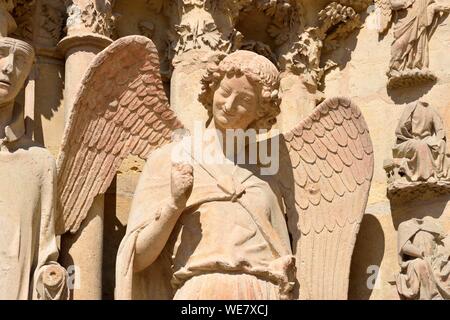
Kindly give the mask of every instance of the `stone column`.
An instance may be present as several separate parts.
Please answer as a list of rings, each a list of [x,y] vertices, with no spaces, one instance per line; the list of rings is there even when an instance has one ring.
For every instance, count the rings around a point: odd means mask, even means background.
[[[302,119],[310,115],[316,105],[317,99],[318,74],[320,58],[320,46],[305,28],[306,22],[306,13],[305,6],[300,2],[296,2],[288,0],[283,0],[284,5],[280,7],[278,6],[274,8],[275,12],[272,18],[272,24],[278,32],[272,33],[274,40],[278,45],[276,51],[281,74],[280,75],[280,94],[282,101],[280,106],[281,112],[280,116],[278,117],[277,128],[283,132],[288,131],[297,126]]]
[[[65,56],[66,61],[64,102],[66,118],[70,115],[76,93],[81,85],[81,81],[91,62],[99,52],[106,48],[112,41],[110,37],[113,32],[113,26],[108,25],[113,22],[112,14],[100,12],[98,6],[99,1],[87,0],[73,0],[71,5],[67,9],[69,16],[67,20],[67,36],[60,41],[58,47]]]
[[[64,127],[63,110],[61,106],[62,96],[62,91],[64,68],[64,56],[59,53],[56,47],[62,36],[65,6],[60,1],[50,0],[25,1],[15,1],[16,6],[13,10],[14,17],[17,21],[18,26],[12,35],[33,45],[36,53],[36,60],[24,91],[25,95],[24,112],[27,131],[27,135],[43,145],[56,157],[59,151]]]
[[[81,84],[82,79],[90,64],[97,54],[112,43],[111,36],[113,32],[113,16],[111,10],[110,1],[105,0],[105,2],[88,0],[74,0],[68,8],[67,35],[58,45],[59,49],[65,56],[65,88],[64,97],[65,117],[67,121],[73,106],[75,96]],[[61,261],[65,267],[69,269],[69,274],[72,278],[73,288],[71,296],[73,300],[90,299],[102,299],[102,270],[103,236],[104,198],[102,194],[96,198],[85,220],[78,231],[74,234],[67,234],[62,236]]]
[[[201,91],[201,80],[208,64],[214,61],[218,57],[214,52],[203,50],[192,50],[180,56],[180,63],[176,64],[173,71],[171,81],[170,99],[172,108],[185,126],[192,132],[196,122],[201,122],[203,125],[208,119],[208,115],[207,111],[204,107],[198,100],[198,96]]]
[[[239,2],[226,0],[214,5],[209,5],[205,3],[189,3],[179,0],[173,2],[171,6],[166,7],[166,13],[170,18],[172,26],[177,26],[173,33],[170,56],[172,60],[173,71],[171,79],[171,106],[188,129],[192,130],[196,121],[200,121],[204,124],[207,119],[207,112],[197,98],[201,91],[201,85],[200,81],[209,63],[216,61],[222,55],[233,51],[238,48],[242,37],[235,27],[237,17],[244,1]]]
[[[302,119],[310,115],[316,106],[318,99],[321,95],[316,89],[307,87],[304,82],[304,78],[301,76],[290,72],[288,73],[282,73],[280,84],[280,93],[282,97],[282,102],[280,106],[281,112],[277,124],[277,128],[283,132],[287,132],[297,126]]]
[[[97,54],[107,47],[112,41],[106,37],[92,33],[88,33],[82,34],[69,35],[60,42],[58,46],[65,55],[65,86],[64,97],[65,119],[67,121],[73,106],[75,96],[79,89],[82,79],[90,64]]]

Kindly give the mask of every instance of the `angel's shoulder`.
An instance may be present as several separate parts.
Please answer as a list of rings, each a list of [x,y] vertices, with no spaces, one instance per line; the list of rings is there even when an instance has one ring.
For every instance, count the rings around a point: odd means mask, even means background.
[[[161,168],[167,166],[165,165],[170,164],[174,153],[178,146],[178,143],[175,142],[171,142],[151,152],[147,158],[146,162],[146,166],[153,166],[151,167],[157,166]]]
[[[56,161],[54,157],[50,151],[40,144],[28,138],[22,137],[18,143],[16,152],[22,154],[24,158],[28,159],[31,164],[32,164],[43,172],[49,171],[54,172],[56,171]]]
[[[20,142],[18,146],[20,149],[25,151],[38,159],[42,159],[44,161],[55,161],[53,156],[51,152],[45,147],[41,144],[29,138],[25,137],[24,137],[20,139]]]

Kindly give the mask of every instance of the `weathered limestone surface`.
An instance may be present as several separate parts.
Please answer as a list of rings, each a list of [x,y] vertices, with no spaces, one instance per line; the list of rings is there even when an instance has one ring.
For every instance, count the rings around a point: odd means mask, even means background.
[[[416,201],[410,200],[402,204],[391,205],[387,197],[387,178],[383,168],[385,159],[392,158],[392,149],[396,142],[395,131],[401,116],[407,105],[421,99],[433,105],[443,120],[447,136],[450,118],[448,93],[450,89],[450,57],[445,53],[450,47],[450,28],[447,19],[438,27],[430,41],[430,67],[438,78],[436,85],[424,84],[408,89],[388,89],[386,73],[389,67],[391,44],[393,40],[392,30],[378,40],[377,13],[372,11],[365,20],[364,26],[356,37],[343,42],[343,48],[348,48],[352,50],[339,49],[334,55],[337,61],[348,61],[344,68],[332,70],[326,77],[326,85],[325,92],[327,96],[345,92],[360,105],[367,120],[374,143],[375,169],[367,211],[357,243],[352,267],[354,278],[354,298],[389,299],[399,299],[395,286],[394,271],[399,268],[396,247],[398,226],[401,221],[428,216],[438,218],[444,225],[448,233],[450,223],[449,196],[442,196],[426,201]],[[367,268],[373,265],[381,265],[377,286],[372,291],[366,288]],[[374,238],[363,236],[363,229]],[[373,247],[374,242],[380,245]]]
[[[55,226],[58,219],[56,204],[56,169],[55,160],[47,150],[27,137],[26,133],[23,104],[16,103],[16,99],[32,69],[35,56],[35,52],[32,46],[24,41],[5,36],[11,30],[5,30],[4,25],[1,30],[0,45],[0,153],[1,196],[0,200],[1,208],[2,246],[0,250],[0,274],[1,299],[16,300],[38,299],[43,300],[63,300],[68,299],[67,272],[58,262],[59,250]]]
[[[164,93],[177,117],[191,131],[196,120],[206,121],[209,115],[198,98],[202,88],[201,79],[210,64],[239,49],[250,50],[264,56],[277,66],[280,76],[281,113],[274,128],[287,132],[310,115],[313,109],[326,98],[344,96],[360,107],[369,129],[374,151],[374,172],[367,206],[356,241],[350,268],[348,299],[401,299],[396,280],[402,271],[398,259],[399,225],[414,219],[435,218],[446,233],[450,232],[450,188],[447,181],[407,181],[390,194],[393,185],[386,172],[386,160],[393,159],[392,149],[397,145],[396,129],[405,111],[420,100],[429,103],[442,120],[447,139],[446,154],[450,129],[450,27],[448,15],[448,2],[436,0],[437,6],[426,1],[350,0],[279,0],[275,1],[255,0],[228,1],[154,0],[77,0],[69,1],[47,0],[0,0],[0,36],[9,35],[32,44],[37,55],[29,79],[15,101],[24,108],[28,136],[46,147],[56,158],[60,153],[70,114],[86,71],[99,52],[116,40],[131,35],[143,35],[153,40],[160,63],[159,71],[162,81],[158,92]],[[110,182],[101,188],[105,201],[100,195],[86,219],[79,219],[82,228],[73,227],[74,235],[64,234],[62,252],[73,251],[60,260],[66,268],[76,264],[80,279],[68,268],[76,288],[71,298],[113,299],[116,282],[116,258],[120,243],[125,236],[133,197],[146,160],[129,154],[109,176]],[[406,33],[393,33],[403,22],[395,18],[396,12],[406,16],[423,18],[421,23],[426,25],[425,34],[416,38]],[[412,50],[413,54],[402,60],[397,55],[405,49],[403,39],[420,40],[421,50]],[[60,189],[70,188],[72,181],[65,179]],[[428,17],[421,15],[420,5],[427,7]],[[394,10],[390,5],[392,1],[402,5]],[[326,297],[315,291],[313,297]],[[411,61],[412,71],[405,66]],[[420,51],[422,56],[413,56]]]

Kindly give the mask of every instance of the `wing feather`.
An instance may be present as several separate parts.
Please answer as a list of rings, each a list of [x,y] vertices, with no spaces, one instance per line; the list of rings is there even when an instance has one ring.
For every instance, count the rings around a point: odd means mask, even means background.
[[[297,276],[300,287],[300,299],[345,299],[347,295],[350,263],[355,241],[367,202],[373,171],[373,151],[368,129],[364,119],[358,107],[347,98],[334,98],[325,101],[314,110],[312,115],[304,120],[294,129],[285,135],[286,154],[290,155],[290,164],[283,164],[283,167],[290,167],[294,170],[291,179],[283,177],[282,185],[283,194],[292,196],[285,197],[289,227],[293,240],[293,246],[297,261]],[[286,161],[282,152],[281,161]]]
[[[380,34],[384,33],[388,30],[390,23],[392,19],[392,7],[390,1],[391,0],[375,0],[375,4],[379,13],[379,26],[378,30]]]
[[[66,129],[58,162],[58,181],[59,207],[62,219],[58,221],[57,230],[60,235],[68,231],[75,233],[85,218],[96,196],[106,191],[125,157],[132,153],[145,159],[153,150],[170,141],[172,132],[182,126],[169,106],[159,72],[160,68],[157,51],[151,40],[140,36],[130,36],[118,40],[97,55],[83,79],[81,86],[76,97]]]

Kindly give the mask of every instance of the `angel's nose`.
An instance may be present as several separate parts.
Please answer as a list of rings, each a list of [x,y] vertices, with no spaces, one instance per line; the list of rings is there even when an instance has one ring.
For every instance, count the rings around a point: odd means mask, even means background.
[[[234,110],[235,108],[235,98],[234,96],[229,96],[225,102],[224,107],[225,111],[229,112]]]

